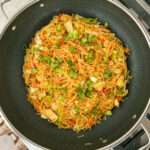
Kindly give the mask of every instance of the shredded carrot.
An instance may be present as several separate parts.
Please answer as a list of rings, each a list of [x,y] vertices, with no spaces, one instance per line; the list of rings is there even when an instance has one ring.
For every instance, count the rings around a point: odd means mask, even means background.
[[[90,127],[93,125],[94,121],[93,117],[92,116],[89,120],[88,125]]]
[[[126,54],[130,54],[130,50],[127,48],[125,48],[124,51]]]
[[[53,53],[46,51],[45,52],[41,52],[41,55],[47,56],[48,55],[53,55]]]
[[[39,107],[39,105],[36,100],[35,102],[34,100],[33,105],[37,112],[40,112]]]

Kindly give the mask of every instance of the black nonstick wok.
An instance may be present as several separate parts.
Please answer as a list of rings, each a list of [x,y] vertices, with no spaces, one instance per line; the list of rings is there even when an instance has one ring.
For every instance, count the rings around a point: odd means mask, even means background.
[[[111,0],[107,1],[108,0],[41,0],[31,5],[29,5],[12,20],[5,29],[0,40],[0,109],[3,117],[10,127],[24,140],[32,145],[42,149],[71,150],[90,150],[102,148],[103,149],[108,149],[119,143],[130,134],[141,121],[145,114],[148,108],[150,92],[150,41],[145,29],[140,24],[138,20],[131,15],[127,9],[122,6],[119,2]],[[111,30],[123,41],[124,45],[128,45],[131,50],[131,55],[129,55],[127,61],[129,69],[133,78],[127,88],[129,89],[129,93],[125,100],[125,103],[122,103],[119,108],[113,110],[113,115],[92,128],[92,130],[81,131],[79,134],[71,130],[58,129],[56,125],[50,123],[46,120],[42,119],[36,112],[31,104],[27,100],[24,80],[22,76],[23,74],[23,66],[25,53],[22,49],[23,44],[31,42],[31,37],[42,27],[50,22],[54,15],[58,15],[60,13],[75,14],[79,14],[85,17],[90,17],[97,18],[101,22],[109,22]],[[85,136],[81,138],[76,138],[81,135]]]

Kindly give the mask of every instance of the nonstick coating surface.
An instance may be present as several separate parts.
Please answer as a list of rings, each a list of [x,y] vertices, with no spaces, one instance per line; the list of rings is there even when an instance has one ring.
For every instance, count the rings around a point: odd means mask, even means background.
[[[18,130],[25,136],[36,143],[47,148],[62,150],[91,150],[103,147],[115,141],[126,133],[137,121],[146,107],[148,100],[150,88],[149,80],[150,74],[150,56],[148,44],[140,29],[132,19],[120,9],[106,0],[42,0],[28,8],[15,19],[8,28],[0,42],[0,104],[4,112],[7,117],[17,130]],[[32,42],[30,40],[39,29],[48,23],[52,19],[54,15],[58,15],[60,13],[75,14],[79,14],[86,17],[91,17],[98,18],[100,22],[108,21],[111,29],[131,50],[131,54],[127,60],[129,69],[133,78],[128,87],[129,89],[129,93],[126,99],[126,102],[121,104],[119,108],[113,110],[113,116],[107,118],[107,120],[93,127],[91,131],[82,131],[78,134],[71,130],[58,129],[58,127],[50,123],[46,120],[42,119],[38,116],[30,103],[26,101],[27,97],[26,96],[25,84],[22,76],[23,74],[22,69],[24,61],[24,57],[25,53],[22,49],[22,44]],[[98,139],[104,138],[109,142],[103,143]],[[40,8],[40,3],[46,4],[44,8]],[[11,31],[14,25],[16,26],[16,31]],[[135,113],[137,117],[133,121],[132,117]],[[79,139],[76,137],[80,135],[84,135],[84,137]],[[89,146],[85,146],[84,143],[93,143]]]

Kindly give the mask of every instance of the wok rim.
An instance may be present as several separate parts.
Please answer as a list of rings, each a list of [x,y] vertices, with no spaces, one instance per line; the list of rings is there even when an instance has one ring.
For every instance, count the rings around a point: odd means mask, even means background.
[[[40,150],[51,150],[38,144],[34,142],[28,138],[23,135],[20,131],[15,128],[15,127],[9,120],[5,114],[1,106],[0,107],[0,114],[2,118],[10,129],[25,143],[23,144],[29,145]],[[137,126],[141,123],[147,112],[150,107],[150,98],[149,98],[146,106],[143,112],[135,124],[130,128],[128,132],[127,132],[122,136],[115,141],[111,143],[110,144],[98,149],[99,150],[103,150],[112,148],[118,145],[126,139],[130,134],[134,132]],[[145,27],[144,26],[136,16],[126,7],[118,1],[116,0],[106,0],[109,2],[120,8],[123,11],[135,22],[143,34],[148,44],[148,45],[150,49],[150,37]],[[7,24],[3,30],[0,36],[0,40],[1,40],[5,33],[7,29],[10,25],[17,17],[20,14],[29,7],[35,3],[41,1],[39,0],[33,0],[35,1],[31,2],[28,4],[14,15]]]

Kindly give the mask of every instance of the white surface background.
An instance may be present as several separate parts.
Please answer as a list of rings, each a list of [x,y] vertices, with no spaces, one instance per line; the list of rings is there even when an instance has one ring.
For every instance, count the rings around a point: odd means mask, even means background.
[[[9,19],[6,18],[3,14],[2,10],[0,8],[0,35],[2,31],[11,18],[22,8],[27,4],[32,1],[34,0],[11,0],[3,5],[5,6],[3,7],[5,12]],[[0,136],[0,150],[14,150],[14,145],[13,141],[11,137],[7,135],[2,135],[4,136]],[[0,0],[0,4],[2,1],[3,0]]]

